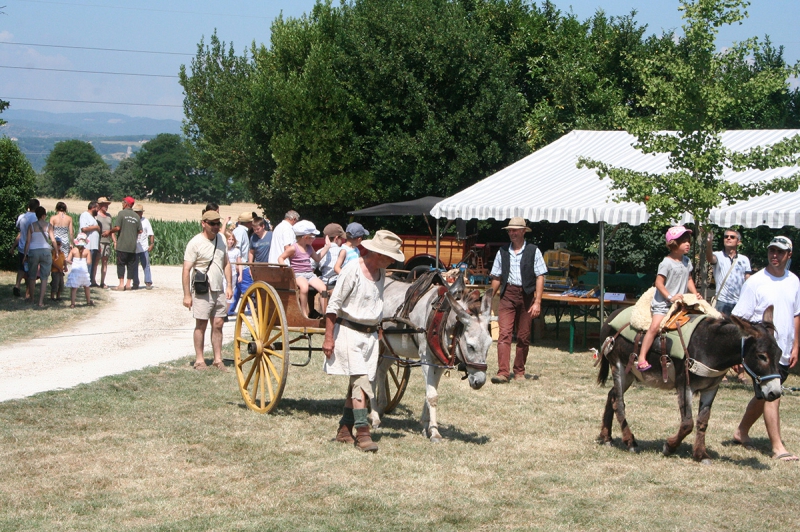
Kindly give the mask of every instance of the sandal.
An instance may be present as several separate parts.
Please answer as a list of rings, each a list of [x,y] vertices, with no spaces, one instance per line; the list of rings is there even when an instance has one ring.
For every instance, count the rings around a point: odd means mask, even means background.
[[[212,363],[212,366],[222,372],[226,372],[228,371],[223,361],[220,361]]]
[[[204,363],[206,362],[195,362],[193,366],[194,369],[197,370],[204,370],[208,369],[208,366]]]
[[[653,366],[649,363],[647,362],[646,361],[644,365],[637,364],[637,369],[641,372],[643,372],[651,369],[652,367]]]
[[[93,301],[89,301],[87,304],[87,306],[94,307],[92,306],[96,306],[95,305]]]
[[[74,309],[75,308],[76,308],[75,304],[70,304],[70,308]]]

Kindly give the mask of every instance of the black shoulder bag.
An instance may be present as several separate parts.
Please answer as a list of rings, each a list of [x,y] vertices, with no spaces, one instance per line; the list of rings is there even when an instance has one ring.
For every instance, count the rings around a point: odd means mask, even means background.
[[[215,235],[214,247],[211,260],[205,272],[200,272],[196,270],[193,281],[193,286],[195,294],[205,294],[209,292],[208,272],[213,264],[214,256],[216,252],[218,235]]]

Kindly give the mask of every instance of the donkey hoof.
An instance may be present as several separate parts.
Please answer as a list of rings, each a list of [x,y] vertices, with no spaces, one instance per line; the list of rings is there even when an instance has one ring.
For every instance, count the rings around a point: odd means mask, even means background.
[[[639,453],[639,451],[638,447],[634,446],[628,448],[628,451],[632,453],[637,454]]]
[[[611,447],[613,446],[611,441],[607,441],[605,442],[601,442],[601,444],[607,447]]]
[[[664,444],[663,451],[662,449],[662,454],[665,456],[669,456],[673,454],[674,450],[670,448],[668,444]]]
[[[703,458],[700,463],[704,465],[712,465],[713,461],[709,458]]]
[[[443,438],[440,436],[431,436],[430,438],[430,442],[435,444],[444,442],[443,441]]]

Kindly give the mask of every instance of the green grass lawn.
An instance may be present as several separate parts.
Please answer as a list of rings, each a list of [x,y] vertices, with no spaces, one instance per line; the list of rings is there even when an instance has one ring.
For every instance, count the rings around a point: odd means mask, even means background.
[[[421,370],[415,367],[404,399],[375,438],[381,450],[369,455],[334,441],[347,381],[322,373],[320,354],[305,368],[290,367],[284,398],[273,415],[258,415],[244,408],[233,372],[193,371],[187,359],[61,391],[0,403],[0,530],[652,530],[791,530],[799,507],[800,465],[773,462],[762,422],[751,433],[758,448],[752,452],[732,444],[731,435],[753,391],[740,385],[723,385],[713,408],[707,441],[714,463],[708,467],[691,461],[691,435],[672,458],[660,455],[664,439],[676,431],[679,418],[674,394],[634,386],[626,396],[629,421],[642,449],[638,455],[621,449],[617,425],[613,448],[595,444],[607,388],[599,388],[588,352],[568,354],[561,343],[546,340],[532,349],[528,367],[539,379],[473,390],[455,373],[441,379],[439,420],[445,443],[431,444],[418,433],[424,390]],[[781,405],[783,436],[789,450],[800,452],[800,395],[788,395]],[[490,374],[497,370],[494,346],[490,354]]]
[[[50,289],[48,288],[45,297],[45,308],[40,308],[24,301],[25,285],[21,285],[22,297],[14,297],[11,292],[15,284],[16,272],[0,271],[0,345],[9,342],[47,336],[66,330],[73,324],[102,308],[106,298],[103,290],[91,289],[91,295],[96,307],[86,307],[85,298],[82,288],[76,295],[76,309],[70,309],[70,289],[65,287],[62,292],[60,301],[50,300]],[[35,289],[35,300],[38,304],[39,290],[39,282]]]

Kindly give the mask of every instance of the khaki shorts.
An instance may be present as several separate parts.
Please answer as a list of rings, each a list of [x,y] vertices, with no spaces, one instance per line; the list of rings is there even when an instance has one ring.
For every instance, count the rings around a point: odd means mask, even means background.
[[[194,319],[207,320],[213,317],[222,318],[227,315],[227,305],[224,291],[210,291],[204,294],[199,294],[193,293],[192,298],[192,311]]]
[[[110,256],[111,252],[112,243],[111,242],[105,243],[102,242],[99,244],[100,248],[100,256],[103,258],[107,258]]]

